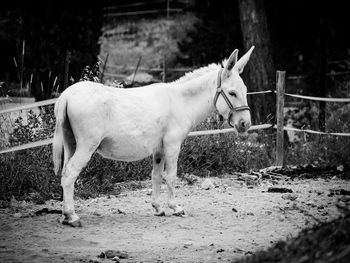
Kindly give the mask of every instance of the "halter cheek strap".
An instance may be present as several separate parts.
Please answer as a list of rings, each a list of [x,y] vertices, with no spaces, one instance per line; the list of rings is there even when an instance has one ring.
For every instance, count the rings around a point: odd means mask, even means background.
[[[222,67],[219,71],[217,79],[217,89],[216,93],[214,97],[214,105],[217,110],[217,108],[216,106],[219,95],[222,95],[227,104],[230,109],[230,111],[228,117],[228,121],[229,125],[233,127],[230,122],[230,120],[234,112],[242,111],[246,110],[250,111],[250,107],[247,105],[236,107],[234,107],[223,90],[221,86],[221,77],[223,69]]]

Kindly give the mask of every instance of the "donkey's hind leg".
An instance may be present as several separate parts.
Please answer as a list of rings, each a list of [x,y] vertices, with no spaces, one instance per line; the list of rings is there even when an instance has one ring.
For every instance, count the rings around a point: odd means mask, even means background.
[[[74,227],[81,227],[80,217],[75,213],[74,204],[74,196],[73,198],[74,190],[74,184],[77,178],[81,171],[86,165],[90,159],[94,151],[89,150],[84,148],[77,148],[77,149],[66,165],[66,166],[62,174],[61,185],[63,189],[63,218],[62,223],[70,225]]]
[[[63,165],[62,174],[65,172],[67,164],[73,155],[75,151],[76,147],[76,143],[73,132],[72,131],[70,127],[70,125],[68,129],[64,129],[63,137],[64,137],[63,143],[64,147],[64,161]]]
[[[177,177],[177,163],[180,150],[180,145],[170,145],[167,147],[165,147],[165,153],[166,173],[166,177],[165,177],[168,188],[168,206],[174,211],[173,215],[177,216],[181,216],[184,215],[184,209],[176,203],[175,198],[175,185]]]
[[[152,205],[153,207],[156,211],[155,215],[158,216],[165,216],[165,211],[161,208],[160,203],[160,190],[162,178],[162,173],[164,170],[164,154],[162,149],[158,149],[153,155],[153,160],[152,181]]]

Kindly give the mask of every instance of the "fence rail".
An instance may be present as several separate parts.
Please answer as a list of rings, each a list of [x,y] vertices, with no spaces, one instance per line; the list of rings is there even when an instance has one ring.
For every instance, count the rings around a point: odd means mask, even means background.
[[[283,112],[285,97],[287,96],[295,98],[329,102],[337,102],[350,103],[350,98],[326,98],[316,97],[294,94],[286,93],[284,92],[286,83],[286,75],[284,71],[277,71],[276,78],[276,91],[272,90],[261,91],[246,93],[249,95],[254,95],[272,93],[277,93],[277,109],[276,113],[277,119],[277,125],[271,124],[262,124],[253,126],[248,130],[250,131],[273,128],[277,129],[276,150],[276,165],[283,166],[283,156],[284,148],[283,142],[284,130],[288,131],[303,132],[313,134],[350,137],[350,133],[325,132],[306,129],[300,129],[283,126]],[[33,142],[1,150],[0,149],[0,154],[12,152],[46,145],[51,144],[53,141],[52,137],[44,140]],[[54,104],[57,100],[57,98],[34,103],[9,109],[1,110],[0,114],[3,114],[43,106]],[[226,129],[197,131],[190,132],[188,136],[198,136],[218,134],[234,132],[235,128],[230,128]]]
[[[296,94],[284,93],[285,96],[288,96],[296,98],[311,100],[317,101],[332,102],[341,102],[348,103],[350,102],[350,98],[331,98],[317,97],[301,95]]]
[[[57,100],[57,98],[53,98],[55,99],[51,99],[42,101],[29,104],[21,106],[11,108],[2,110],[1,109],[0,114],[8,113],[12,112],[19,111],[27,109],[35,108],[37,107],[49,105],[54,104]]]
[[[328,132],[317,131],[308,129],[301,129],[290,127],[284,127],[284,130],[291,131],[299,132],[303,132],[313,134],[327,135],[340,136],[350,137],[350,133],[344,133]]]

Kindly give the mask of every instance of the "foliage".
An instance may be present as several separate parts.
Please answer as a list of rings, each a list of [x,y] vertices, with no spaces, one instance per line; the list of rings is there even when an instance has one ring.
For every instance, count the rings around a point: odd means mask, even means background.
[[[299,142],[289,145],[285,158],[289,164],[300,164],[302,161],[309,164],[313,163],[321,165],[327,164],[340,165],[344,165],[345,169],[350,169],[350,138],[348,137],[325,135],[317,135],[300,132],[298,136],[302,138]],[[330,113],[326,122],[326,131],[340,133],[350,133],[350,105],[346,105],[337,103],[328,103],[327,105],[326,112]],[[301,114],[303,122],[296,122],[299,123],[305,123],[299,126],[306,127],[316,120],[310,115],[303,115]]]
[[[80,81],[86,81],[101,82],[101,77],[100,66],[102,62],[100,61],[98,61],[91,69],[90,66],[85,66],[85,67],[82,72],[82,74],[79,80]]]
[[[70,75],[77,79],[83,65],[92,64],[96,59],[99,47],[98,42],[102,25],[102,12],[101,1],[94,1],[90,2],[82,1],[61,1],[53,0],[47,1],[41,0],[27,1],[22,0],[18,1],[7,1],[2,4],[2,8],[0,12],[1,21],[0,26],[0,47],[1,45],[0,55],[2,59],[0,65],[0,78],[9,81],[19,81],[19,77],[21,69],[22,45],[25,39],[24,76],[24,83],[29,82],[32,72],[34,75],[31,87],[33,96],[42,99],[50,95],[54,79],[57,75],[61,89],[63,85],[64,66],[66,51],[71,50]],[[17,68],[14,64],[14,58],[17,62]],[[43,94],[41,88],[41,81],[43,85]]]
[[[13,195],[22,199],[27,197],[30,193],[34,192],[34,193],[38,192],[45,198],[52,198],[54,194],[60,193],[60,189],[59,178],[54,175],[51,154],[50,146],[44,146],[42,147],[36,148],[10,153],[0,155],[0,183],[1,187],[0,192],[1,194],[0,199],[8,199]]]
[[[46,139],[52,136],[54,130],[55,124],[55,119],[53,111],[54,107],[53,105],[44,107],[40,107],[38,114],[31,110],[28,111],[25,120],[21,115],[15,120],[14,124],[13,131],[10,135],[10,145],[13,146],[24,144],[29,142],[33,142]]]

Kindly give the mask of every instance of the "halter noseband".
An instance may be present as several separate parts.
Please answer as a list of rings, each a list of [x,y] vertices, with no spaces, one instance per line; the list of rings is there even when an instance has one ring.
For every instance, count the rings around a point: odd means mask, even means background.
[[[221,82],[221,77],[223,69],[222,67],[219,71],[217,81],[217,90],[214,99],[214,106],[217,110],[217,107],[216,106],[219,95],[221,94],[230,109],[230,111],[228,115],[228,123],[232,128],[233,126],[230,121],[233,114],[235,112],[247,110],[250,111],[250,107],[247,105],[238,107],[234,107],[223,90],[222,91]]]

